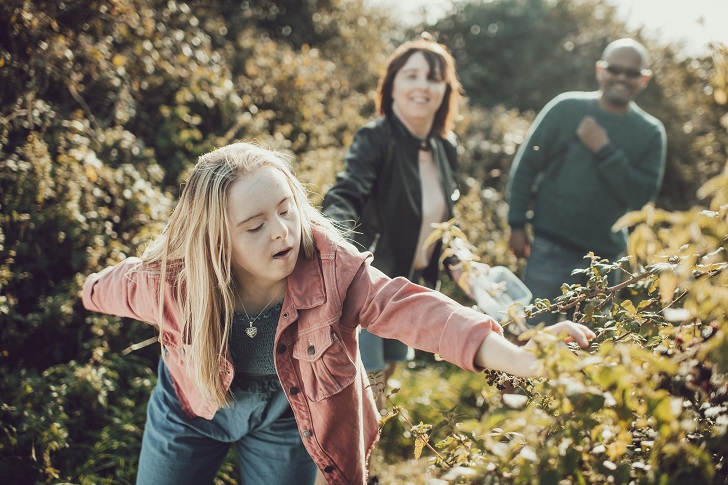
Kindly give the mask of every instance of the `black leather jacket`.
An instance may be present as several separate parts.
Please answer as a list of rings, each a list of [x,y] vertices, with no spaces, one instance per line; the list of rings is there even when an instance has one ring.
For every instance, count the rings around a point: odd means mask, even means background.
[[[373,265],[390,277],[404,276],[411,277],[422,220],[422,199],[418,157],[421,144],[427,142],[433,151],[433,157],[438,166],[447,205],[447,217],[451,219],[454,204],[459,196],[455,179],[457,167],[456,139],[444,139],[433,135],[424,141],[412,135],[396,117],[392,116],[372,121],[358,131],[345,157],[346,168],[337,175],[337,183],[326,193],[321,211],[334,220],[343,223],[356,231],[352,238],[360,250],[370,250],[374,255]],[[434,287],[438,277],[440,245],[438,245],[428,266],[423,273],[425,281]]]

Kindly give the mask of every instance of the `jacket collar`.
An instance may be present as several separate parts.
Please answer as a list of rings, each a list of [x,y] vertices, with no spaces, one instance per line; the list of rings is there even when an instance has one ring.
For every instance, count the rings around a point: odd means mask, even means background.
[[[326,300],[324,279],[321,260],[327,259],[334,260],[336,245],[327,235],[314,229],[314,238],[316,246],[316,254],[313,259],[308,259],[301,248],[295,268],[288,278],[288,293],[295,308],[300,309],[309,309],[322,305]]]
[[[411,133],[396,115],[392,112],[391,114],[386,116],[392,127],[395,134],[396,139],[401,142],[405,143],[412,149],[417,149],[432,150],[433,138],[432,132],[424,139],[419,138]]]

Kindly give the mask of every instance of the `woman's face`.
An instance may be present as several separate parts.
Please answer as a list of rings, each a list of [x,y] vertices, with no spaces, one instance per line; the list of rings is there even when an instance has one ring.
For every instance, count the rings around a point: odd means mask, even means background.
[[[410,124],[427,122],[432,123],[436,113],[442,103],[446,89],[446,83],[442,78],[442,73],[438,71],[431,75],[428,62],[422,52],[415,52],[395,75],[392,89],[393,109],[397,116]]]
[[[229,219],[233,266],[237,281],[244,287],[256,286],[260,288],[266,288],[276,285],[290,275],[296,264],[301,242],[301,222],[299,212],[286,176],[277,168],[270,166],[263,166],[235,180],[228,188],[227,203],[227,214]]]

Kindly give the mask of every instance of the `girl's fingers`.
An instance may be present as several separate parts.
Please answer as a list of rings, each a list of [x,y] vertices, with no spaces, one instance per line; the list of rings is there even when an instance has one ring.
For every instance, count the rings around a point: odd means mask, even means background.
[[[585,333],[582,331],[578,331],[577,334],[576,340],[580,347],[585,348],[589,346],[589,342],[587,337]]]
[[[581,347],[586,349],[589,345],[589,341],[595,338],[596,334],[589,328],[587,326],[570,321],[563,321],[543,330],[543,334],[549,335],[555,339],[562,339],[563,343],[573,342],[575,341]]]
[[[596,337],[596,334],[590,329],[584,325],[575,323],[570,321],[565,321],[556,325],[561,326],[560,330],[565,330],[567,334],[568,334],[564,340],[566,342],[576,341],[580,347],[585,348],[589,346],[589,341]]]

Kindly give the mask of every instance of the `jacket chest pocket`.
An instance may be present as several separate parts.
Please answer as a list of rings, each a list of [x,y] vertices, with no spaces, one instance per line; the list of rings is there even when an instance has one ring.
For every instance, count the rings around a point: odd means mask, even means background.
[[[294,343],[292,355],[298,362],[304,391],[309,400],[316,402],[326,399],[340,392],[355,381],[357,370],[356,366],[350,359],[343,344],[330,326],[316,329],[299,336]]]

